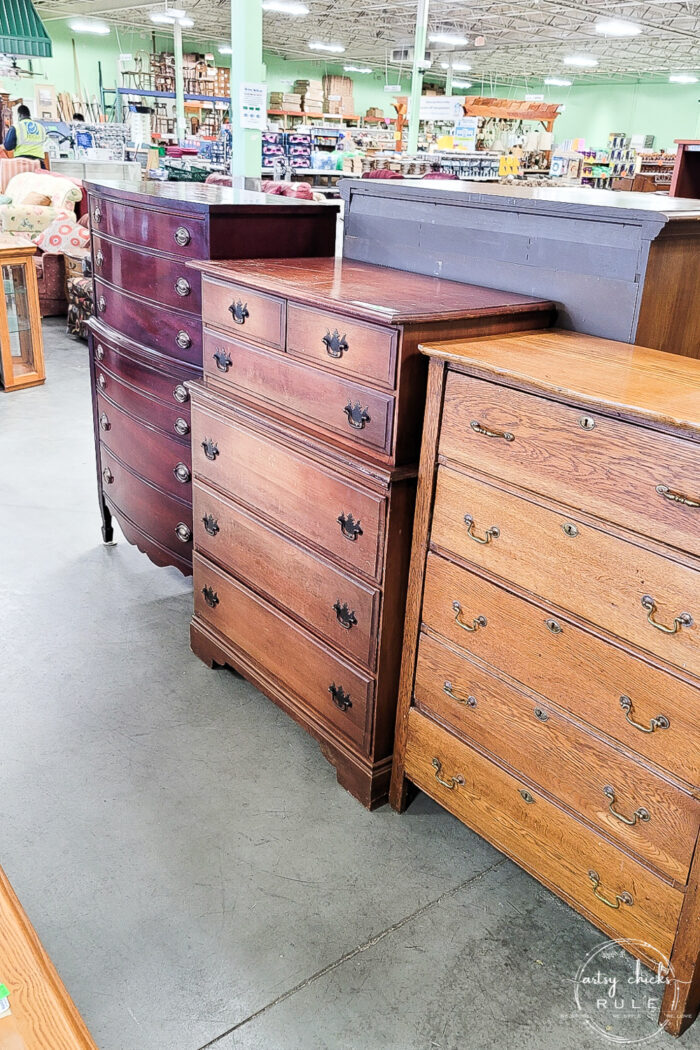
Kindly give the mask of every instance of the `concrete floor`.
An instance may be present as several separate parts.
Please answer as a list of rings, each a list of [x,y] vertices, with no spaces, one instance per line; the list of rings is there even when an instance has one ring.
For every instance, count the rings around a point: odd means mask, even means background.
[[[101,1050],[486,1050],[516,1045],[523,1050],[595,1050],[613,1045],[576,1016],[571,982],[579,965],[604,936],[504,857],[422,795],[402,818],[386,807],[371,815],[341,789],[315,743],[254,688],[225,671],[210,672],[188,650],[191,583],[174,570],[157,569],[131,545],[102,546],[97,512],[86,346],[65,338],[61,320],[45,322],[47,382],[42,388],[0,396],[0,575],[2,628],[0,834],[1,862]],[[700,1024],[678,1042],[661,1033],[654,1046],[700,1047]]]

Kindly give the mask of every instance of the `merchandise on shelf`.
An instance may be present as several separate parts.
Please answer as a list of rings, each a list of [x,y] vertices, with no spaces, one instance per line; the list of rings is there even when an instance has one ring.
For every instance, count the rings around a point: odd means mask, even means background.
[[[324,105],[323,112],[336,115],[351,115],[355,113],[353,94],[353,82],[350,77],[326,74],[323,78]]]

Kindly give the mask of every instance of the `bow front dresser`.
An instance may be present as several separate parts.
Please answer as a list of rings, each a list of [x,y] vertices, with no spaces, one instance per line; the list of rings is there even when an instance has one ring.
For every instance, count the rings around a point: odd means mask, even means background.
[[[660,1022],[676,1036],[694,1020],[700,998],[700,723],[700,361],[559,330],[426,346],[430,370],[409,586],[391,801],[401,811],[415,784],[539,879],[589,920],[652,966],[661,961],[666,978]]]
[[[183,183],[88,183],[94,283],[94,310],[89,339],[99,497],[105,542],[113,540],[112,516],[116,517],[124,536],[159,565],[174,565],[187,575],[192,571],[192,500],[189,393],[185,382],[202,374],[201,283],[199,273],[185,265],[194,259],[333,254],[337,207],[214,186]]]

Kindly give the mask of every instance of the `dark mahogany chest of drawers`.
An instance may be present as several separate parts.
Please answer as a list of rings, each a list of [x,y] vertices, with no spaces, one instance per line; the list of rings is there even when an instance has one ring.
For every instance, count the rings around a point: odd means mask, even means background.
[[[204,382],[189,384],[192,400],[192,467],[194,482],[195,613],[191,633],[193,650],[208,664],[231,664],[301,723],[320,743],[324,754],[336,767],[339,781],[368,807],[384,802],[388,790],[418,453],[425,395],[425,363],[417,343],[436,334],[489,334],[542,327],[554,312],[548,302],[346,261],[294,259],[202,264]]]
[[[91,221],[95,316],[91,322],[90,351],[99,492],[105,542],[112,539],[112,514],[116,517],[125,536],[159,565],[175,565],[186,575],[192,572],[192,501],[189,394],[185,383],[202,373],[201,281],[199,273],[186,265],[192,260],[285,255],[322,255],[334,252],[336,207],[194,184],[87,183]]]

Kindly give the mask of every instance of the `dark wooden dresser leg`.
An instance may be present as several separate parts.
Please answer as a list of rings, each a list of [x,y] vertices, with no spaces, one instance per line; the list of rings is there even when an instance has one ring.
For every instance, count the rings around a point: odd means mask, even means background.
[[[100,503],[102,522],[102,526],[101,531],[104,544],[113,546],[116,542],[113,537],[113,525],[111,512],[102,498],[100,498]]]

